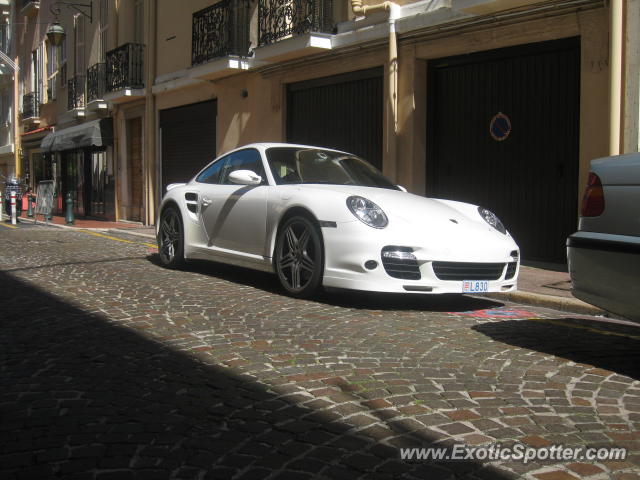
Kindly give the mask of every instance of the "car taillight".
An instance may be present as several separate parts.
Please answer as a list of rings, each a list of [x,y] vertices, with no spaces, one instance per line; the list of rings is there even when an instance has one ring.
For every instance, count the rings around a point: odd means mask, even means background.
[[[581,215],[585,217],[592,217],[601,215],[604,211],[605,204],[603,188],[599,177],[594,173],[590,171],[586,189],[583,197],[581,209]]]

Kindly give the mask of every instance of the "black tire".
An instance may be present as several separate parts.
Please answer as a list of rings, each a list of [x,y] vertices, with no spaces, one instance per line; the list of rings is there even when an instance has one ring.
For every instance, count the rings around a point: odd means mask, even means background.
[[[288,294],[297,298],[308,298],[317,293],[322,283],[324,267],[324,251],[323,244],[319,230],[314,222],[303,216],[293,216],[285,221],[277,235],[274,258],[275,264],[275,269],[281,284]]]
[[[167,268],[174,269],[182,267],[185,263],[184,256],[184,230],[181,215],[177,207],[173,206],[169,206],[164,209],[160,218],[160,224],[157,238],[158,250],[161,262]]]

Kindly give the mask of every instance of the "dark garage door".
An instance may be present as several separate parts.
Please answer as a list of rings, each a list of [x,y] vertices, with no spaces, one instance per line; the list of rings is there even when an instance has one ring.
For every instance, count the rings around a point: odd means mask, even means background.
[[[288,85],[287,122],[287,138],[289,142],[322,146],[347,151],[360,156],[380,169],[382,162],[383,95],[382,68],[376,68],[343,75],[329,77]]]
[[[216,156],[216,115],[217,109],[216,100],[199,103],[160,111],[161,144],[162,152],[162,194],[164,194],[166,186],[171,183],[188,181],[203,167]]]
[[[427,195],[472,202],[490,208],[501,218],[520,246],[525,260],[559,263],[566,263],[565,238],[577,228],[577,211],[579,118],[579,80],[580,62],[579,39],[572,39],[534,44],[429,62]]]

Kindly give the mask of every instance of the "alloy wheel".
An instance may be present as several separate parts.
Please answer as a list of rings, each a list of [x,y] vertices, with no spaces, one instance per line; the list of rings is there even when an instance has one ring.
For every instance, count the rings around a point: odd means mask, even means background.
[[[306,295],[313,292],[319,284],[320,270],[322,266],[322,249],[319,237],[313,226],[306,218],[296,217],[286,222],[277,243],[277,250],[276,264],[278,275],[282,284],[289,293]]]
[[[164,264],[168,266],[175,266],[181,261],[183,236],[181,222],[175,209],[171,208],[166,211],[162,217],[159,233],[159,253]]]

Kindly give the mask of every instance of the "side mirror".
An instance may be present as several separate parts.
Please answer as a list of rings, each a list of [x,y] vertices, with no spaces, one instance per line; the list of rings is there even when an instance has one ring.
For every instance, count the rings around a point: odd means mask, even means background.
[[[398,188],[403,192],[407,193],[407,189],[404,187],[400,185],[397,185]]]
[[[262,181],[262,176],[258,175],[252,171],[248,170],[237,170],[229,173],[229,180],[235,184],[244,185],[259,185]]]

